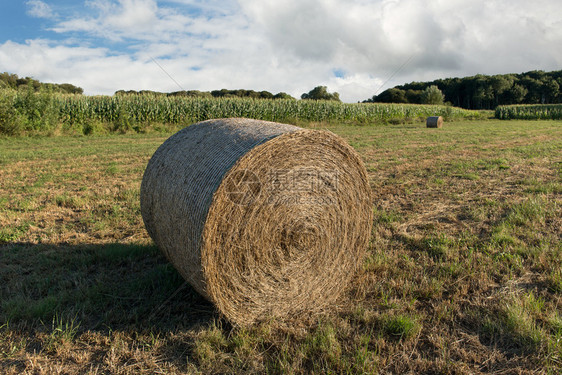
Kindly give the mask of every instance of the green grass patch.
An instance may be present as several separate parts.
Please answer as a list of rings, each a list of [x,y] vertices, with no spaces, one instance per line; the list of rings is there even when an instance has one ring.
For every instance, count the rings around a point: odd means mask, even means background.
[[[396,315],[384,319],[383,324],[383,328],[386,334],[390,335],[392,337],[400,339],[407,339],[413,336],[421,328],[417,322],[413,317],[406,315]]]

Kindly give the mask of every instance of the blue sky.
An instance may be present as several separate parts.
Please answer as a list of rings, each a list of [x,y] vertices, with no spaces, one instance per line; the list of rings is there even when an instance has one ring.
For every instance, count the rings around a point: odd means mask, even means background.
[[[406,82],[478,74],[518,73],[534,69],[557,70],[562,68],[562,2],[547,0],[524,1],[520,0],[267,0],[164,0],[26,0],[20,1],[3,1],[0,5],[0,70],[49,82],[69,82],[84,88],[87,94],[110,94],[120,89],[175,91],[180,88],[204,90],[241,88],[277,92],[284,91],[296,97],[318,85],[326,85],[330,91],[337,91],[344,101],[352,102],[366,99],[386,88]]]

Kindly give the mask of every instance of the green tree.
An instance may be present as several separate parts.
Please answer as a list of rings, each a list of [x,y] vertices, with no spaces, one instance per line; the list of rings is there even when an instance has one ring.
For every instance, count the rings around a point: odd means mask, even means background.
[[[5,83],[5,87],[15,89],[17,86],[17,81],[18,77],[16,74],[12,74],[5,72],[0,74],[0,81]]]
[[[303,93],[301,96],[301,99],[320,100],[328,100],[341,101],[339,97],[339,93],[335,92],[333,93],[329,93],[326,86],[318,86],[313,89],[307,93]]]
[[[377,96],[373,98],[373,102],[392,103],[408,103],[408,100],[406,96],[406,92],[404,90],[396,88],[391,88],[386,90]]]
[[[528,92],[528,90],[523,86],[519,84],[515,84],[508,90],[507,94],[509,99],[509,103],[512,104],[518,104],[523,102]]]
[[[423,91],[421,90],[408,89],[405,94],[408,103],[417,104],[421,104],[421,96]]]
[[[513,86],[515,79],[513,76],[507,75],[495,75],[490,78],[490,83],[493,91],[494,103],[495,105],[504,104],[506,95],[509,89]]]
[[[498,75],[490,76],[479,74],[470,77],[438,79],[430,82],[414,82],[394,87],[396,89],[405,91],[405,95],[408,103],[422,103],[421,93],[429,86],[436,86],[443,92],[444,100],[450,102],[454,105],[469,109],[493,109],[498,105],[513,104],[562,103],[562,70],[549,72],[539,71],[531,71],[526,73]],[[366,101],[367,102],[394,101],[401,98],[397,93],[389,90]]]
[[[436,86],[435,85],[431,85],[424,90],[423,91],[421,95],[421,103],[424,104],[443,104],[444,100],[444,96],[440,89]]]
[[[260,91],[259,93],[259,97],[265,99],[273,99],[274,95],[271,93],[267,91]]]
[[[559,92],[560,86],[556,80],[552,79],[548,79],[544,82],[543,87],[543,102],[548,103],[556,103],[556,100],[559,94]]]
[[[284,92],[280,92],[275,95],[274,95],[273,99],[295,99],[290,95]]]
[[[79,87],[73,85],[69,83],[62,83],[64,84],[59,84],[58,86],[63,92],[73,94],[83,94],[83,89]]]
[[[542,88],[543,82],[534,78],[530,75],[526,75],[521,78],[520,82],[527,90],[527,94],[525,98],[525,104],[537,104],[541,103],[542,95]]]

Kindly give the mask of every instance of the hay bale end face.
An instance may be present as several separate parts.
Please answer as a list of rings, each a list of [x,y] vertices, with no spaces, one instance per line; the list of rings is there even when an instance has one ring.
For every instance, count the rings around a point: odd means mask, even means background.
[[[335,301],[348,284],[361,262],[370,237],[372,218],[371,191],[364,166],[358,154],[338,136],[328,131],[308,130],[289,125],[246,119],[218,119],[194,124],[173,135],[160,146],[149,162],[141,186],[141,212],[147,231],[176,269],[196,290],[212,302],[233,324],[246,325],[268,319],[287,321],[300,318],[325,308]]]
[[[443,120],[442,116],[432,116],[427,118],[426,125],[427,128],[441,128],[443,125]]]

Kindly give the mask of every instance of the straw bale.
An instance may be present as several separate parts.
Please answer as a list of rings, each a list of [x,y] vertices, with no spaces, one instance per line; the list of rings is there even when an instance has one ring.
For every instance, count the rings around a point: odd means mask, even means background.
[[[285,124],[238,118],[204,121],[190,126],[173,135],[161,145],[149,161],[141,186],[141,212],[148,233],[178,271],[197,291],[208,299],[234,324],[245,325],[272,318],[281,321],[299,319],[330,306],[346,287],[360,264],[370,237],[372,218],[371,192],[363,164],[357,153],[338,136],[328,131],[308,130]]]
[[[441,128],[443,125],[443,120],[442,116],[432,116],[427,118],[426,125],[427,128]]]

